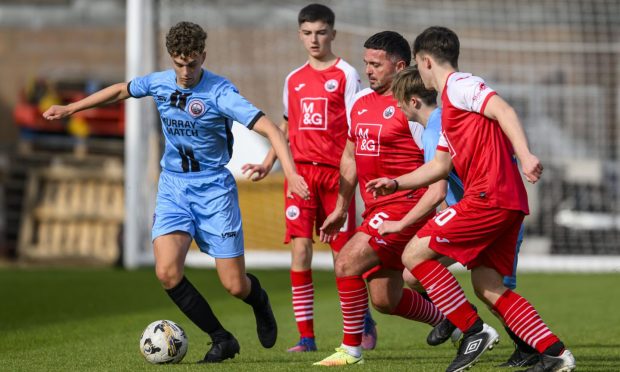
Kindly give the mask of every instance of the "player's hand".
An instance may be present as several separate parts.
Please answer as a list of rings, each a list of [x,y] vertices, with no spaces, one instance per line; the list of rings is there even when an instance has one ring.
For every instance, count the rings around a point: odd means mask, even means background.
[[[242,172],[246,177],[248,179],[253,181],[257,181],[261,180],[266,177],[269,173],[272,167],[268,167],[262,164],[253,164],[247,163],[242,166]]]
[[[523,159],[518,159],[521,161],[522,171],[528,182],[534,184],[539,180],[542,175],[543,167],[538,158],[534,155],[530,153]]]
[[[396,184],[394,180],[386,177],[381,178],[373,179],[366,184],[366,192],[372,194],[375,199],[379,196],[383,196],[393,194],[396,190]]]
[[[291,199],[293,198],[292,192],[296,194],[305,200],[309,199],[310,194],[308,186],[304,179],[301,175],[295,173],[287,178],[288,186],[287,197]]]
[[[67,106],[55,105],[53,105],[45,111],[42,115],[46,120],[55,120],[64,118],[70,115],[71,115],[71,113]]]
[[[322,243],[329,243],[333,241],[337,236],[340,230],[345,223],[347,218],[347,211],[334,210],[325,220],[320,228],[320,232],[319,236]]]
[[[402,221],[395,221],[385,220],[379,227],[377,230],[379,234],[383,236],[388,234],[401,232],[403,230],[405,226],[403,225]]]

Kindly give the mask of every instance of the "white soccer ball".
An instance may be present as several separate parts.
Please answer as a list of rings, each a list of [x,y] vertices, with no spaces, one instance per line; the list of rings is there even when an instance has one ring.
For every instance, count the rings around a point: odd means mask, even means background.
[[[145,359],[149,362],[155,364],[179,363],[187,353],[188,345],[188,340],[185,331],[177,324],[169,320],[159,320],[149,324],[143,332],[140,341],[140,350]]]

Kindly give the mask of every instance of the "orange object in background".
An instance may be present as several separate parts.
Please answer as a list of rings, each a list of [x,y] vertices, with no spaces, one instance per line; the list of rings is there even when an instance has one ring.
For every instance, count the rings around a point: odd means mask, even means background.
[[[55,83],[40,79],[27,85],[13,111],[13,118],[17,126],[32,132],[49,133],[61,133],[76,134],[69,132],[67,119],[50,121],[45,120],[40,114],[53,104],[69,104],[85,97],[93,91],[92,85],[100,85],[89,82],[79,82],[63,81]],[[124,102],[119,102],[106,106],[87,110],[78,114],[81,128],[77,131],[82,135],[120,137],[124,136]]]

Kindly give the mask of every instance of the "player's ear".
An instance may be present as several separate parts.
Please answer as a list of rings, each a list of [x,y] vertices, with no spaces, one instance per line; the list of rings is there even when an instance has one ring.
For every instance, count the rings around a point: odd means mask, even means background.
[[[422,100],[418,98],[414,97],[412,97],[412,103],[413,103],[416,110],[420,110],[422,107]]]
[[[331,41],[335,40],[337,32],[335,29],[333,31],[332,29],[332,34]]]
[[[423,57],[423,63],[426,68],[426,69],[430,70],[434,62],[427,53]]]
[[[407,67],[405,61],[401,60],[399,60],[396,64],[396,72],[400,72],[402,70],[406,67]]]

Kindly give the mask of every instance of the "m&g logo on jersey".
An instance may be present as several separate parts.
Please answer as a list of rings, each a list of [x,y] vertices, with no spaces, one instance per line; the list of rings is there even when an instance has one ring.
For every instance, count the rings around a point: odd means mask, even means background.
[[[380,133],[382,128],[382,124],[374,124],[358,123],[355,130],[355,134],[357,139],[356,144],[356,155],[365,156],[379,156],[380,152]]]
[[[320,97],[316,98],[301,98],[300,105],[301,112],[299,126],[299,130],[327,130],[327,98]]]
[[[200,99],[194,99],[190,100],[186,107],[188,112],[192,117],[196,118],[202,115],[205,111],[205,106],[204,102]]]

